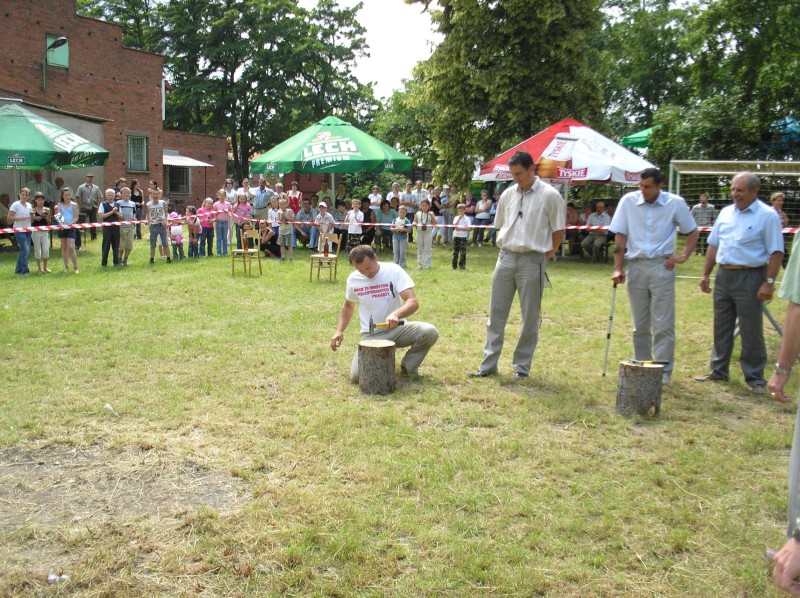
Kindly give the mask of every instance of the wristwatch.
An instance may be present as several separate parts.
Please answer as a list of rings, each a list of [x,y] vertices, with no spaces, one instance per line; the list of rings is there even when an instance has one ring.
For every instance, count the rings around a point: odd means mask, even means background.
[[[772,285],[774,285],[775,281],[775,279],[771,277],[767,277],[766,279],[766,283]]]
[[[777,362],[774,366],[773,370],[775,374],[785,376],[790,376],[792,371],[792,367],[787,368],[789,369],[784,369],[780,367],[778,363]]]

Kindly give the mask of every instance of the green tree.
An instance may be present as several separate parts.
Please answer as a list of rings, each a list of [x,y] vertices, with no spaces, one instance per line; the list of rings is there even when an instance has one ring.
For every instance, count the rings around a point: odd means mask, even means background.
[[[161,7],[165,24],[164,47],[172,89],[168,103],[170,124],[185,130],[226,135],[231,139],[233,175],[240,177],[248,172],[250,155],[266,150],[327,114],[333,113],[357,123],[375,106],[371,91],[357,82],[352,73],[355,58],[364,51],[363,29],[355,18],[356,9],[338,9],[332,0],[322,0],[311,12],[299,7],[296,0],[170,0]]]
[[[800,90],[793,81],[800,66],[800,3],[771,0],[753,1],[741,0],[718,0],[700,13],[689,33],[694,53],[690,73],[692,92],[684,102],[671,102],[656,113],[654,123],[662,125],[652,141],[650,156],[663,166],[673,158],[694,159],[783,159],[797,157],[799,149],[796,141],[788,140],[777,125],[785,119],[800,117]]]
[[[123,44],[127,47],[151,51],[157,51],[159,36],[159,15],[156,9],[157,0],[77,0],[77,12],[81,15],[114,23],[120,25],[123,29]]]
[[[435,108],[436,117],[430,133],[439,162],[436,169],[436,178],[464,183],[470,178],[477,155],[489,156],[532,135],[561,118],[572,116],[594,126],[602,125],[602,92],[591,67],[589,49],[601,24],[600,0],[503,0],[439,0],[440,9],[431,15],[444,38],[429,60],[418,65],[416,75],[425,83],[425,91]],[[427,5],[426,0],[406,0]]]

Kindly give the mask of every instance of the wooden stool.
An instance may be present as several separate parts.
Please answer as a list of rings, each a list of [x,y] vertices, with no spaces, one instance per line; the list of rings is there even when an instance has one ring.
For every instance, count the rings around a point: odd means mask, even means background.
[[[635,413],[641,416],[647,415],[654,407],[654,416],[659,414],[661,402],[662,378],[664,371],[664,365],[659,363],[626,361],[620,362],[616,406],[616,412],[625,417],[631,416]]]
[[[395,343],[392,341],[376,339],[376,340],[369,339],[360,341],[358,348],[358,372],[359,384],[361,391],[367,394],[377,394],[384,395],[393,393],[395,389]]]

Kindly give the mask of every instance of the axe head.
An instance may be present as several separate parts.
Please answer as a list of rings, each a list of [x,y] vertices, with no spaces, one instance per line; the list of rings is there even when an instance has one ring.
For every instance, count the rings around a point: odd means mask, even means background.
[[[372,316],[370,316],[369,323],[369,333],[370,335],[374,335],[375,331],[375,325],[374,320]]]

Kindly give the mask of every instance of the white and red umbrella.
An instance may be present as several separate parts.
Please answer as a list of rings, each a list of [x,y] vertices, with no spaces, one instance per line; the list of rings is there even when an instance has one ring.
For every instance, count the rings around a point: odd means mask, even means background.
[[[554,184],[611,183],[634,184],[639,183],[639,175],[644,169],[655,167],[651,163],[575,119],[567,118],[556,123],[534,136],[502,153],[480,167],[479,179],[486,181],[500,181],[512,179],[507,164],[516,151],[522,150],[531,154],[536,165],[536,175]]]

